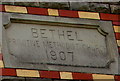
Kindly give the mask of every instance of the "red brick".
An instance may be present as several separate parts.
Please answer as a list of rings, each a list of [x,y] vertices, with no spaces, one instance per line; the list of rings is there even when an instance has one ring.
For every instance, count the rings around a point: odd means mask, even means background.
[[[115,76],[115,81],[120,81],[120,76]]]
[[[77,79],[84,80],[93,80],[92,74],[79,73],[72,73],[73,77],[73,79]]]
[[[8,68],[5,68],[1,69],[3,77],[4,76],[16,76],[17,74],[16,75],[16,70],[14,69]]]
[[[60,16],[71,17],[76,17],[74,18],[78,17],[77,18],[79,17],[78,12],[78,11],[65,10],[59,10],[59,14]]]
[[[48,13],[47,9],[43,8],[30,7],[27,7],[28,13],[31,14],[44,15],[48,15]]]
[[[120,33],[115,33],[116,40],[120,40]]]
[[[0,76],[2,76],[2,68],[0,68]]]
[[[109,20],[116,21],[120,21],[120,15],[112,14],[100,13],[100,18],[103,20]]]
[[[120,22],[113,22],[113,25],[120,25]]]
[[[5,9],[4,5],[0,5],[0,12],[3,11],[5,11]]]
[[[60,78],[59,72],[55,71],[40,71],[40,77],[43,78]]]

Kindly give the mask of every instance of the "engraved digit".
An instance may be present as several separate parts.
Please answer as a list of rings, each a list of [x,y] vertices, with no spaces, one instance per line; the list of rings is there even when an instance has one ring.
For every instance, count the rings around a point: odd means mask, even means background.
[[[62,51],[60,52],[59,53],[61,61],[62,60],[66,60],[66,56],[64,52]]]
[[[57,60],[57,56],[55,52],[56,51],[50,51],[51,58],[54,60]]]
[[[71,54],[72,62],[74,59],[73,52],[69,52],[67,53]]]

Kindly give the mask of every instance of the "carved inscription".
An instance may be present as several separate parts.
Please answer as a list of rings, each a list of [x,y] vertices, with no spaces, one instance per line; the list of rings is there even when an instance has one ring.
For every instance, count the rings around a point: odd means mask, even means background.
[[[51,37],[47,35],[49,31],[49,35],[50,34],[52,39],[57,39],[55,37],[56,35],[54,34],[58,34],[57,35],[60,41],[62,38],[62,40],[67,39],[68,40],[72,40],[81,41],[79,37],[79,32],[75,31],[70,30],[72,31],[67,30],[69,31],[60,30],[50,29],[44,29],[46,28],[42,29],[31,28],[31,30],[33,38],[38,38],[40,36],[42,38],[49,38]],[[54,32],[58,32],[56,33]]]
[[[18,58],[21,62],[32,63],[50,64],[57,65],[77,66],[92,66],[92,67],[96,66],[100,66],[101,67],[105,65],[100,63],[107,61],[106,53],[107,53],[105,41],[105,36],[101,35],[97,30],[98,29],[90,29],[80,28],[62,27],[49,26],[39,25],[31,25],[20,24],[22,25],[19,27],[15,27],[20,25],[19,24],[15,24],[17,23],[13,24],[11,28],[7,30],[9,49],[10,54],[11,54]],[[17,34],[14,33],[18,32],[17,33]],[[28,58],[30,59],[27,59]]]

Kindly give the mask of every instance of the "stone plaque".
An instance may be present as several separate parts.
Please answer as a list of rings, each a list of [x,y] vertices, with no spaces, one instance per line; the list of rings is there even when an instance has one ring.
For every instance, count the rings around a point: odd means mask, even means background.
[[[21,62],[43,64],[63,65],[72,66],[82,66],[101,67],[105,67],[106,64],[108,59],[106,46],[105,36],[100,33],[97,28],[82,28],[82,25],[81,28],[68,27],[60,26],[40,25],[28,24],[17,23],[13,23],[10,25],[12,26],[7,29],[7,33],[9,49],[9,53],[13,55]]]
[[[117,46],[115,41],[113,29],[111,23],[107,21],[108,22],[102,22],[95,20],[91,20],[63,18],[58,17],[58,18],[42,16],[36,17],[28,15],[23,16],[19,17],[15,15],[15,17],[11,17],[13,18],[9,20],[12,22],[4,27],[3,38],[3,50],[5,63],[5,67],[19,68],[34,69],[50,70],[61,71],[85,72],[90,72],[95,73],[99,72],[100,73],[113,73],[118,71],[112,67],[116,66],[115,58],[113,54],[117,53]],[[19,19],[22,18],[24,19]]]

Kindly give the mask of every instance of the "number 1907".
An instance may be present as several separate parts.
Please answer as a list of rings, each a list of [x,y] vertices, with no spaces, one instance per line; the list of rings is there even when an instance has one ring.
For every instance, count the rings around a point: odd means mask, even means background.
[[[53,60],[58,60],[59,59],[64,61],[68,59],[66,58],[69,58],[70,57],[73,62],[73,52],[67,52],[61,51],[57,52],[52,50],[48,52],[47,53],[49,57],[47,58],[51,58]]]

